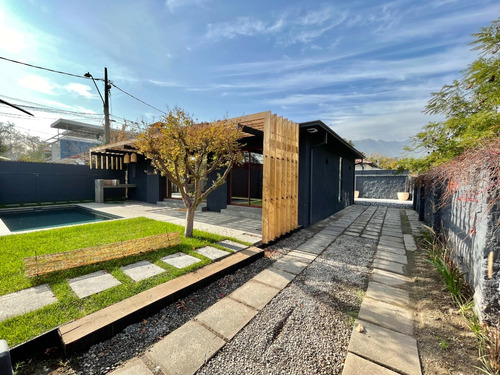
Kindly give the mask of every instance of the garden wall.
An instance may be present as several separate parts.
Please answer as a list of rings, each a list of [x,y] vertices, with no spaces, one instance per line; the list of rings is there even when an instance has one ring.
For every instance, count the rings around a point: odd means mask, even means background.
[[[484,195],[477,197],[477,202],[467,202],[462,191],[457,192],[445,206],[440,204],[441,191],[439,187],[432,186],[422,183],[415,187],[415,196],[414,205],[421,219],[427,225],[444,234],[452,251],[452,257],[462,272],[469,285],[473,288],[476,312],[481,319],[492,324],[498,324],[500,311],[499,296],[500,264],[500,204],[498,200],[487,209],[487,202],[494,202],[494,197]],[[488,279],[488,258],[493,251],[493,277]],[[485,182],[490,180],[486,177]]]
[[[96,170],[84,165],[73,165],[46,163],[40,163],[9,161],[0,161],[0,205],[25,203],[94,200],[95,196],[94,179],[121,179],[120,183],[124,183],[124,172],[117,170]],[[121,189],[107,189],[112,191],[106,191],[106,198],[115,198],[125,194]]]
[[[405,172],[397,175],[397,171],[391,170],[355,170],[356,187],[355,190],[359,191],[359,197],[362,198],[387,199],[397,199],[397,193],[408,191],[408,184],[409,180],[408,173]]]

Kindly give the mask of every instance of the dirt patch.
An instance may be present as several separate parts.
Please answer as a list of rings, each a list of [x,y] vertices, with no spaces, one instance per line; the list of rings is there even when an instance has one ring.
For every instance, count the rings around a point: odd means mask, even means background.
[[[443,290],[444,286],[432,265],[425,261],[427,254],[423,251],[416,251],[410,260],[413,264],[412,269],[413,282],[410,291],[410,295],[414,303],[415,337],[417,341],[424,374],[484,374],[474,366],[480,367],[475,336],[468,327],[467,323],[452,300],[448,291]]]

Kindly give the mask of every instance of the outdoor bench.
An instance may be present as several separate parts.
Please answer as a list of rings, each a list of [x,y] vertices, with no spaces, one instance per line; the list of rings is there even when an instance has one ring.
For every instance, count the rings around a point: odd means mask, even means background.
[[[177,245],[181,243],[181,239],[178,232],[161,234],[109,244],[105,244],[81,249],[58,253],[41,255],[37,256],[24,258],[26,276],[29,277],[37,276],[57,271],[88,265],[144,253],[159,249]]]

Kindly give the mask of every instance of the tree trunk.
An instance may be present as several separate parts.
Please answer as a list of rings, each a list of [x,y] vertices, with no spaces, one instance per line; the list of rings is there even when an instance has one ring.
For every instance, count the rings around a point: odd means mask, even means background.
[[[188,208],[187,207],[186,216],[185,232],[184,234],[186,238],[189,238],[193,236],[193,231],[194,217],[196,209],[196,205],[194,205]]]

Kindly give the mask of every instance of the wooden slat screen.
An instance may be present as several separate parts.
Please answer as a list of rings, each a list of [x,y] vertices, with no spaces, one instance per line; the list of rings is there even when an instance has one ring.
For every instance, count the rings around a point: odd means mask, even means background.
[[[295,123],[267,112],[264,116],[264,137],[263,154],[264,158],[263,175],[263,206],[262,231],[263,243],[268,243],[298,227],[298,156],[299,126]]]

